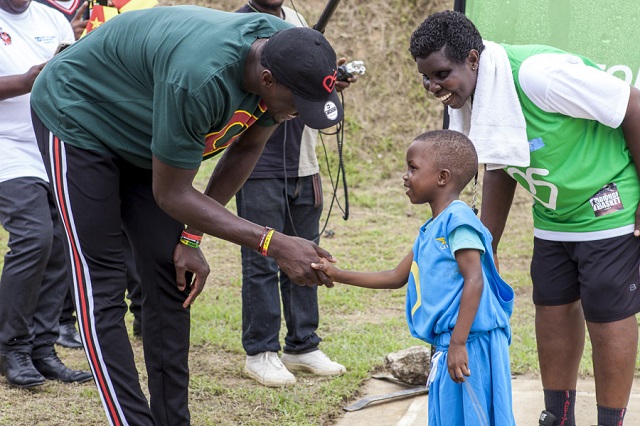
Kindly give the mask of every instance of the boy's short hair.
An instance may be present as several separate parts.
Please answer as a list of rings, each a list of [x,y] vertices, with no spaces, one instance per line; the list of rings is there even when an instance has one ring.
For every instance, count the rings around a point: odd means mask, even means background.
[[[484,47],[481,35],[475,26],[463,13],[448,10],[435,13],[426,18],[411,35],[409,51],[414,59],[427,57],[432,53],[440,50],[446,46],[444,53],[449,60],[456,63],[463,63],[472,49],[482,53]]]
[[[478,171],[478,160],[477,153],[473,144],[469,138],[463,134],[459,132],[451,130],[436,130],[424,133],[416,137],[413,141],[427,143],[430,149],[429,153],[432,157],[437,167],[443,169],[448,169],[457,188],[460,192],[468,184]]]

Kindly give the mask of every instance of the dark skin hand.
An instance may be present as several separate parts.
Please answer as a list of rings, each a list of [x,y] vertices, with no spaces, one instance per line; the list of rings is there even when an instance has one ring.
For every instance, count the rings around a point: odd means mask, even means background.
[[[464,278],[464,283],[457,322],[453,330],[447,356],[448,371],[452,380],[457,383],[463,383],[466,377],[470,376],[471,372],[468,367],[468,355],[466,345],[466,341],[477,312],[484,284],[479,251],[472,249],[463,249],[456,251],[455,256],[461,272]]]
[[[191,248],[179,242],[174,249],[173,258],[176,271],[176,283],[179,290],[183,293],[189,284],[190,289],[189,294],[183,305],[184,308],[189,307],[195,300],[203,290],[210,271],[208,263],[200,248]],[[188,283],[187,278],[193,278]]]
[[[84,2],[76,11],[70,23],[73,29],[75,40],[79,40],[81,36],[87,25],[89,21],[83,18],[85,12],[88,7],[88,2]]]
[[[35,80],[42,70],[46,63],[42,63],[31,67],[25,74],[4,77],[0,77],[0,101],[30,93]]]
[[[357,75],[352,75],[354,76],[350,77],[345,81],[336,81],[335,87],[337,92],[341,92],[350,86],[351,83],[356,83],[358,78]],[[342,57],[337,60],[337,65],[338,67],[347,63],[347,59],[343,57]]]

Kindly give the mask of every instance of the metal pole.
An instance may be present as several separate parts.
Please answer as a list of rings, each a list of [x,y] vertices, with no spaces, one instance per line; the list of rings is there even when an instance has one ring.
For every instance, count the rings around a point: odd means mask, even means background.
[[[324,33],[327,24],[341,0],[329,0],[318,21],[312,28],[322,33]]]

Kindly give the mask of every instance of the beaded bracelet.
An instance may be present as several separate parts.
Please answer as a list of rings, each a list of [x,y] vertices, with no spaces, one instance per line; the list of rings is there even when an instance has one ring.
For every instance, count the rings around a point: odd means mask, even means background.
[[[268,227],[264,227],[264,229],[261,237],[260,242],[257,248],[257,251],[261,253],[262,255],[267,256],[268,248],[271,239],[274,232],[275,232],[273,228]]]
[[[183,244],[188,246],[192,248],[199,248],[202,238],[202,236],[200,236],[188,233],[185,231],[183,231],[180,238],[180,242]]]

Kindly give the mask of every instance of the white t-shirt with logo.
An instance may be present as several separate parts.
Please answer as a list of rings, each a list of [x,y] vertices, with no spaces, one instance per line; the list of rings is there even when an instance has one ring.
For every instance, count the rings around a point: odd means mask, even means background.
[[[0,9],[0,77],[25,74],[32,66],[43,63],[52,58],[59,42],[74,42],[74,34],[70,24],[63,14],[39,3],[32,2],[27,10],[20,14],[12,14]],[[31,121],[30,104],[30,93],[0,101],[0,182],[21,177],[37,177],[47,181],[48,180],[37,145]]]

